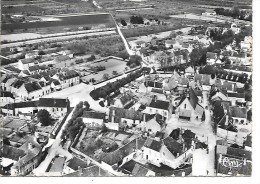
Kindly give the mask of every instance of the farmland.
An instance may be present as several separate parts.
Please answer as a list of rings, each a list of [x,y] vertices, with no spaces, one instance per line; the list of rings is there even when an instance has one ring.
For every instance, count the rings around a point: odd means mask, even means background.
[[[16,30],[23,30],[24,32],[28,32],[33,29],[34,32],[39,30],[40,29],[48,29],[48,33],[50,33],[52,29],[53,30],[55,31],[60,28],[61,30],[65,28],[77,27],[81,26],[82,27],[87,26],[89,30],[93,26],[102,25],[106,27],[114,27],[114,23],[112,17],[108,14],[86,14],[88,15],[69,16],[65,16],[56,18],[60,21],[49,21],[37,22],[33,22],[6,24],[2,24],[2,30],[4,34],[8,34],[8,32],[13,32]],[[51,17],[55,18],[57,17],[53,16]]]

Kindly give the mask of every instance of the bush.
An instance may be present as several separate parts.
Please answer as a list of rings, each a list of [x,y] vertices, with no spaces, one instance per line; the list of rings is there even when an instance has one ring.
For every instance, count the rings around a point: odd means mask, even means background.
[[[141,64],[142,58],[140,56],[136,55],[132,55],[127,63],[127,66],[133,67],[134,66],[140,66]]]
[[[39,110],[39,112],[37,113],[37,117],[39,121],[42,125],[43,126],[49,126],[51,123],[51,119],[50,115],[48,111],[44,109],[43,109]]]

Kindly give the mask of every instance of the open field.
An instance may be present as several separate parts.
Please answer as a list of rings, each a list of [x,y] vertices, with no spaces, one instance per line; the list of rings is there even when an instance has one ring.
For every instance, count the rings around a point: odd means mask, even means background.
[[[52,28],[56,30],[60,27],[63,28],[69,28],[72,26],[86,26],[90,27],[94,25],[98,25],[102,24],[107,27],[111,27],[115,25],[114,24],[112,17],[108,14],[90,14],[86,15],[81,15],[75,16],[77,15],[64,17],[58,17],[59,21],[36,22],[19,23],[11,24],[2,24],[2,31],[11,31],[11,32],[17,29],[19,30],[23,30],[27,32],[30,31],[27,29],[34,29],[34,30],[43,28],[44,29],[48,28],[50,29]]]
[[[121,60],[113,59],[110,59],[103,61],[92,64],[91,65],[91,67],[100,66],[104,66],[106,69],[102,71],[97,72],[97,74],[93,73],[86,76],[82,78],[84,81],[91,80],[89,79],[94,78],[96,81],[101,80],[104,74],[109,74],[109,76],[113,76],[113,71],[117,71],[119,73],[123,72],[126,66],[126,62]],[[83,67],[89,68],[90,66],[89,64],[84,64],[83,66],[82,64],[80,68],[85,68]]]
[[[221,19],[217,17],[202,16],[201,14],[200,16],[193,14],[181,14],[179,15],[171,15],[170,17],[176,18],[191,19],[198,20],[209,21],[220,22],[225,23],[223,22],[228,21],[222,18],[223,19]]]

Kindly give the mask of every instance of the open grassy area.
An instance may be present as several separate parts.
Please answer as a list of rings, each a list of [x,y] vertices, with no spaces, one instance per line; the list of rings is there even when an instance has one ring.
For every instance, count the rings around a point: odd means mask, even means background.
[[[102,71],[96,72],[98,73],[93,73],[83,77],[82,79],[85,81],[89,81],[92,77],[93,78],[97,81],[102,79],[104,74],[108,74],[109,76],[113,76],[113,71],[115,71],[119,73],[123,72],[126,66],[126,62],[121,60],[113,59],[109,59],[104,61],[103,61],[95,63],[96,64],[91,64],[91,67],[100,66],[104,66],[106,69]],[[84,64],[86,65],[79,68],[83,68],[82,67],[90,68],[90,64]]]

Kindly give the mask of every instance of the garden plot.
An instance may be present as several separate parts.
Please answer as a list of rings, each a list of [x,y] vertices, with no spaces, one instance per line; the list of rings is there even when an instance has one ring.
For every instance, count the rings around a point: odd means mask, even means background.
[[[26,124],[26,121],[19,119],[13,119],[12,121],[4,125],[4,128],[10,128],[16,130],[17,130],[22,127]]]

